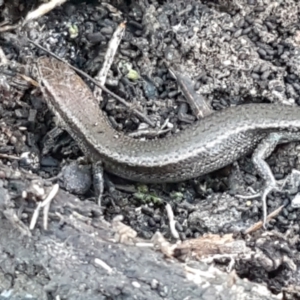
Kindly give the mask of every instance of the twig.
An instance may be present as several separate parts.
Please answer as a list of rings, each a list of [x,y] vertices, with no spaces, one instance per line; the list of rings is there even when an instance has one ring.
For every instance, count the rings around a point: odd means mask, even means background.
[[[174,221],[174,214],[171,206],[168,202],[166,205],[167,217],[168,215],[170,230],[172,235],[175,239],[179,239],[179,235],[178,232],[175,227],[176,221],[175,219]]]
[[[51,0],[50,2],[42,4],[35,10],[28,13],[24,20],[23,24],[21,25],[23,26],[28,22],[32,20],[36,19],[42,16],[52,10],[56,7],[61,5],[67,1],[68,0]]]
[[[53,199],[56,195],[58,191],[59,187],[59,185],[58,184],[54,184],[52,188],[48,195],[43,202],[39,202],[38,205],[35,210],[31,219],[29,229],[32,230],[34,229],[40,212],[41,208],[44,208],[43,212],[44,212],[43,226],[46,231],[48,224],[48,215],[50,204]]]
[[[19,157],[12,155],[11,155],[0,153],[0,158],[8,159],[15,160],[20,160],[20,157]]]
[[[193,82],[187,77],[183,75],[178,71],[173,68],[165,61],[164,61],[167,66],[170,73],[176,80],[190,107],[197,119],[202,118],[209,115],[213,113],[213,111],[211,107],[207,101],[202,95],[198,94],[194,91]]]
[[[51,0],[47,3],[41,4],[38,8],[33,11],[30,11],[26,16],[23,22],[22,21],[15,23],[17,24],[9,25],[11,24],[1,26],[0,28],[0,32],[4,32],[11,31],[23,26],[30,21],[38,18],[46,14],[50,11],[54,9],[56,7],[61,5],[67,1],[68,0]]]
[[[0,65],[7,65],[8,63],[8,59],[7,59],[5,54],[1,47],[0,48]]]
[[[215,276],[212,272],[208,272],[207,270],[204,271],[190,267],[187,265],[185,265],[184,268],[186,272],[200,277],[198,278],[203,280],[202,277],[207,278],[215,278]]]
[[[29,39],[28,40],[28,41],[37,47],[46,52],[55,58],[65,63],[71,68],[88,79],[97,86],[101,88],[104,91],[109,94],[116,99],[126,107],[134,112],[134,114],[138,116],[140,119],[148,124],[153,127],[155,127],[155,124],[147,117],[142,113],[136,109],[131,107],[132,106],[123,99],[117,95],[112,92],[103,85],[101,85],[95,80],[87,74],[81,70],[73,66],[45,48],[40,45]]]
[[[264,222],[263,221],[259,221],[250,227],[246,230],[245,230],[244,234],[249,234],[255,231],[256,231],[262,227],[263,227]],[[282,206],[275,210],[267,216],[266,221],[266,223],[269,222],[269,221],[280,213],[284,206],[283,204]]]
[[[3,212],[3,213],[8,220],[18,229],[19,229],[22,234],[28,236],[32,236],[32,235],[30,231],[26,225],[20,220],[16,213],[14,209],[5,209]]]
[[[122,22],[124,23],[119,24],[112,37],[108,44],[108,48],[107,48],[103,64],[101,69],[98,73],[94,79],[98,81],[101,86],[105,85],[107,75],[110,69],[114,59],[116,53],[124,33],[126,28],[126,22]],[[94,95],[99,102],[100,102],[102,91],[102,89],[96,86],[94,90]]]
[[[45,230],[47,230],[48,226],[48,215],[50,207],[50,205],[52,201],[57,194],[59,189],[59,185],[55,183],[50,192],[46,198],[42,203],[43,204],[40,206],[44,208],[43,213],[43,225]]]
[[[34,213],[33,213],[29,227],[30,230],[33,230],[35,227],[39,214],[41,207],[41,202],[39,202],[38,205],[34,211]]]
[[[113,269],[107,264],[102,260],[98,258],[94,258],[96,259],[94,261],[96,265],[100,266],[104,269],[110,274],[113,272]]]
[[[1,26],[0,28],[0,32],[5,32],[17,29],[19,27],[19,23],[13,25],[9,25]]]

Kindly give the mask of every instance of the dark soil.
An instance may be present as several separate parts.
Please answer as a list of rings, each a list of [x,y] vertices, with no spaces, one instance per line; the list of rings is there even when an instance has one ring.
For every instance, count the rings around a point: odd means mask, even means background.
[[[233,165],[206,176],[178,184],[144,186],[109,176],[116,188],[106,188],[101,211],[95,202],[89,167],[77,168],[73,177],[65,168],[60,179],[62,188],[51,205],[48,231],[43,230],[43,221],[40,215],[35,229],[29,233],[28,227],[36,204],[31,188],[37,177],[45,179],[61,174],[62,168],[82,155],[76,144],[67,133],[57,129],[53,115],[48,109],[40,93],[15,72],[15,62],[29,66],[45,52],[28,43],[26,36],[92,76],[101,68],[108,42],[119,23],[127,19],[127,28],[107,80],[107,87],[127,101],[135,104],[159,127],[166,122],[171,129],[170,134],[183,129],[196,119],[188,108],[186,119],[179,116],[185,103],[177,84],[163,64],[164,59],[192,80],[198,93],[205,97],[215,110],[253,102],[300,104],[300,8],[296,0],[272,1],[238,0],[233,1],[111,1],[107,4],[94,1],[69,1],[60,7],[16,30],[0,33],[0,46],[11,63],[8,67],[0,66],[0,155],[21,156],[21,160],[3,158],[0,167],[1,180],[0,273],[0,299],[25,299],[31,296],[36,299],[123,299],[273,299],[297,299],[299,280],[299,224],[298,209],[291,204],[299,189],[269,195],[268,202],[269,213],[284,204],[282,212],[270,222],[267,232],[260,230],[250,235],[241,234],[246,228],[262,219],[262,205],[260,199],[248,201],[237,198],[235,194],[246,194],[248,186],[259,192],[263,185],[248,156]],[[164,204],[169,202],[175,214],[176,226],[182,241],[198,237],[206,233],[223,234],[234,233],[237,240],[242,238],[252,252],[250,257],[242,254],[235,257],[234,269],[237,275],[226,273],[230,258],[213,258],[213,268],[203,261],[192,261],[189,265],[204,272],[192,278],[183,264],[175,259],[166,259],[160,252],[114,242],[114,232],[109,222],[117,215],[123,215],[125,224],[137,231],[139,237],[148,240],[159,230],[168,241],[173,241]],[[101,108],[106,111],[113,126],[129,134],[147,126],[105,92]],[[278,147],[268,160],[276,179],[283,179],[294,169],[299,169],[299,142]],[[39,4],[34,1],[20,1],[0,1],[0,21],[17,22]],[[123,67],[129,65],[139,74],[140,80],[130,81]],[[98,258],[112,268],[111,274],[97,262]],[[71,30],[79,31],[72,37]],[[46,188],[49,182],[41,181]],[[18,175],[20,168],[26,171]]]

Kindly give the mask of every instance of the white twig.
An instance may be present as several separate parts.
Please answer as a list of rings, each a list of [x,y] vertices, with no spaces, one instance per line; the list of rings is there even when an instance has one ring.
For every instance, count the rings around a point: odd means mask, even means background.
[[[22,25],[24,26],[26,23],[30,21],[38,18],[42,16],[52,10],[56,7],[59,6],[67,1],[68,0],[51,0],[50,2],[42,4],[35,10],[28,13]]]
[[[47,230],[48,226],[48,215],[51,202],[57,194],[59,189],[59,185],[55,183],[50,192],[46,198],[42,203],[41,207],[43,207],[43,225],[45,230]]]
[[[9,208],[11,209],[5,209],[3,212],[3,213],[8,220],[17,228],[19,229],[22,234],[28,236],[32,236],[32,235],[28,227],[20,220],[15,211],[16,210]]]
[[[38,205],[34,211],[33,215],[32,216],[30,224],[29,229],[32,230],[34,229],[38,218],[41,207],[41,202],[39,202]]]
[[[104,269],[110,274],[113,272],[113,269],[107,264],[102,260],[98,258],[95,258],[95,263],[100,266]]]
[[[44,215],[43,220],[43,226],[46,231],[48,224],[48,214],[51,202],[56,195],[59,189],[59,185],[58,184],[54,184],[52,188],[48,195],[43,202],[39,202],[33,214],[30,224],[29,229],[32,230],[34,229],[40,212],[41,208],[45,208],[43,210]]]
[[[106,81],[107,75],[110,69],[112,64],[119,45],[120,43],[126,28],[126,22],[124,22],[120,24],[119,25],[115,31],[109,43],[108,42],[108,47],[106,52],[105,57],[102,68],[101,69],[98,73],[95,78],[99,83],[100,85],[104,86]],[[100,101],[102,92],[102,89],[96,86],[95,85],[94,91],[94,95],[98,101]]]
[[[167,217],[168,215],[170,230],[172,235],[175,239],[179,239],[179,234],[175,227],[176,221],[175,219],[174,221],[174,214],[172,208],[168,202],[166,205]]]
[[[7,59],[5,54],[2,48],[0,46],[0,65],[7,65],[8,63],[8,59]]]
[[[20,157],[14,156],[15,155],[10,155],[3,153],[1,153],[0,156],[0,158],[7,159],[16,160],[20,160]]]

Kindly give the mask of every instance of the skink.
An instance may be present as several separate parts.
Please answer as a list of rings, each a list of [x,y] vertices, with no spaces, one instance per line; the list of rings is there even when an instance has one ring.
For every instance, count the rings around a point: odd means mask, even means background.
[[[174,182],[187,180],[221,168],[237,160],[255,149],[253,156],[253,160],[261,176],[266,180],[266,193],[277,187],[274,177],[269,167],[264,160],[273,150],[278,143],[300,140],[300,107],[270,104],[249,104],[223,109],[203,118],[185,130],[166,138],[144,141],[134,139],[114,130],[110,125],[106,116],[99,108],[99,104],[90,90],[79,76],[65,64],[51,58],[40,58],[37,63],[40,81],[47,103],[52,111],[56,114],[61,121],[63,126],[74,139],[85,154],[94,162],[101,161],[107,171],[123,178],[141,182],[151,183]]]

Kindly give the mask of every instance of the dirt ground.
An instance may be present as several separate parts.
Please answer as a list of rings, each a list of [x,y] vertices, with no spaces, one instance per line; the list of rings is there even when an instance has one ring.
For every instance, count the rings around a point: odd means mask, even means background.
[[[48,54],[28,42],[27,37],[92,76],[101,68],[108,43],[118,25],[126,19],[126,29],[106,81],[106,87],[135,106],[155,123],[158,129],[167,124],[167,136],[184,129],[196,120],[185,100],[177,84],[163,63],[164,59],[193,83],[195,91],[206,99],[214,110],[247,103],[269,103],[300,104],[300,8],[296,0],[271,1],[265,0],[205,1],[84,1],[69,1],[40,17],[14,29],[1,30],[6,24],[19,24],[29,11],[38,7],[38,1],[0,1],[0,46],[9,62],[0,64],[0,202],[1,206],[0,247],[0,299],[299,299],[299,221],[297,203],[298,188],[272,193],[268,198],[268,213],[283,205],[281,212],[270,221],[267,231],[260,229],[248,234],[244,231],[263,218],[261,199],[245,200],[235,196],[248,193],[248,187],[258,191],[264,186],[251,161],[251,154],[234,164],[216,172],[180,184],[144,185],[123,180],[107,174],[114,187],[107,183],[101,209],[95,203],[90,166],[79,166],[72,163],[83,154],[68,134],[60,131],[39,90],[22,77],[21,72],[31,77],[30,68],[37,58]],[[149,241],[158,230],[171,245],[176,242],[169,225],[166,204],[171,206],[176,222],[175,228],[182,243],[169,258],[165,252],[116,241],[115,216],[123,215],[124,223],[136,232],[139,239]],[[100,107],[106,112],[113,127],[128,134],[140,135],[146,129],[146,138],[159,138],[157,133],[106,92]],[[285,178],[295,169],[299,169],[299,142],[279,146],[267,161],[277,180]],[[34,230],[29,228],[38,203],[53,187],[57,181],[61,187],[50,206],[47,231],[43,227],[43,214],[39,214]],[[196,241],[201,250],[192,247]]]

